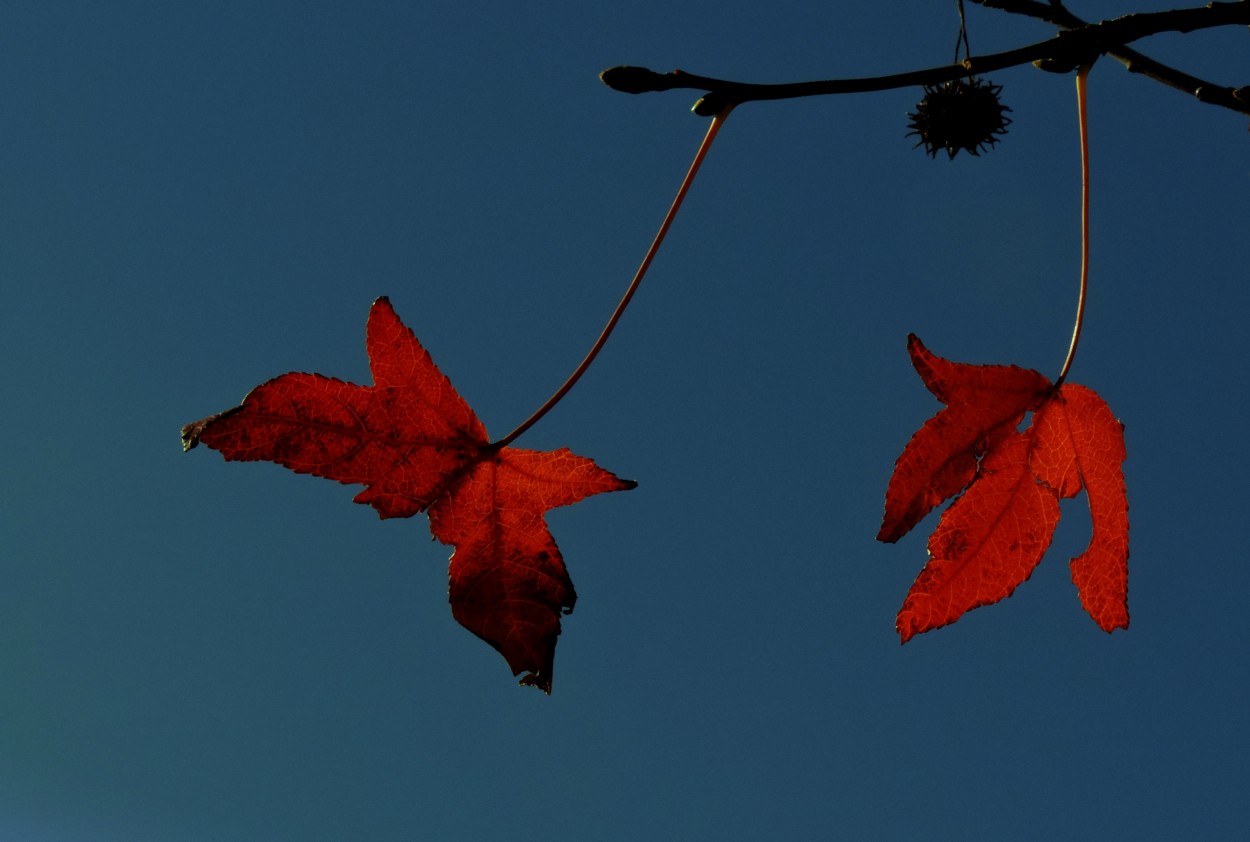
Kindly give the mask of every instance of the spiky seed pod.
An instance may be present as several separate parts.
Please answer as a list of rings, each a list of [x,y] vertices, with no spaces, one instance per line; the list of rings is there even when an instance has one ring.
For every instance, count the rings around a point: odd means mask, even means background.
[[[909,135],[920,136],[916,146],[924,145],[929,155],[935,158],[939,150],[945,150],[951,160],[962,149],[975,156],[979,155],[979,150],[987,150],[999,141],[996,135],[1004,135],[1011,120],[1004,114],[1012,109],[1001,104],[998,97],[1002,87],[977,78],[958,79],[933,86],[925,86],[925,96],[917,106],[915,113],[909,113]]]

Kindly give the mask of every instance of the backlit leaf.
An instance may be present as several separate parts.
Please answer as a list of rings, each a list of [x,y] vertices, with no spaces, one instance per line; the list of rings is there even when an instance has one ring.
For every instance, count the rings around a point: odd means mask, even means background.
[[[896,541],[938,504],[958,494],[927,543],[930,558],[912,586],[896,621],[904,644],[916,634],[953,622],[970,609],[1002,600],[1027,579],[1048,548],[1060,516],[1059,500],[1087,491],[1094,530],[1088,550],[1072,560],[1071,569],[1083,606],[1103,629],[1127,628],[1128,504],[1121,464],[1126,459],[1122,426],[1096,392],[1070,383],[1056,389],[1040,373],[1011,366],[976,366],[953,363],[931,354],[914,336],[908,339],[913,363],[929,390],[947,405],[912,437],[898,460],[886,494],[886,512],[878,540]],[[1017,429],[1029,411],[1034,414],[1025,432]]]
[[[457,621],[502,652],[514,674],[528,673],[521,681],[550,692],[554,652],[562,615],[572,612],[576,596],[561,555],[545,521],[545,512],[597,493],[629,489],[635,486],[565,449],[541,452],[492,445],[483,425],[383,297],[370,310],[366,344],[375,385],[361,386],[316,374],[290,373],[254,388],[240,406],[183,427],[184,449],[203,443],[230,460],[275,462],[298,472],[365,486],[354,501],[372,506],[381,517],[407,517],[428,509],[433,536],[455,547],[449,569],[449,599]]]

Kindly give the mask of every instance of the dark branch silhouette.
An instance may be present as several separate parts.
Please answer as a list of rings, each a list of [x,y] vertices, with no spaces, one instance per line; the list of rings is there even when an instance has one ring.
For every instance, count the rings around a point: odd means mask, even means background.
[[[1070,72],[1100,54],[1111,54],[1133,71],[1189,93],[1201,101],[1250,115],[1250,87],[1220,86],[1163,65],[1123,45],[1162,32],[1187,32],[1226,25],[1250,25],[1250,0],[1210,3],[1203,7],[1131,15],[1090,24],[1071,14],[1059,3],[1044,4],[1027,0],[972,0],[984,6],[1042,19],[1064,28],[1050,39],[1000,53],[970,57],[960,63],[880,76],[773,84],[747,83],[696,75],[679,69],[663,74],[641,67],[621,66],[602,71],[601,79],[612,88],[631,94],[682,88],[707,91],[694,105],[695,113],[711,117],[728,106],[754,101],[866,92],[917,86],[929,86],[1029,63],[1054,72]]]
[[[1232,88],[1212,83],[1159,62],[1122,44],[1106,49],[1106,54],[1121,62],[1130,72],[1138,73],[1168,86],[1193,95],[1201,101],[1250,115],[1250,86]],[[1048,3],[1035,2],[1031,0],[970,0],[982,6],[1037,18],[1069,30],[1087,27],[1089,23],[1071,12],[1058,0]],[[1247,7],[1250,3],[1242,2],[1218,2],[1209,4],[1210,9],[1217,10],[1227,7]],[[1207,6],[1200,9],[1178,10],[1156,14],[1173,15],[1176,11],[1193,12],[1207,12]],[[1193,30],[1178,28],[1174,31],[1188,32]]]

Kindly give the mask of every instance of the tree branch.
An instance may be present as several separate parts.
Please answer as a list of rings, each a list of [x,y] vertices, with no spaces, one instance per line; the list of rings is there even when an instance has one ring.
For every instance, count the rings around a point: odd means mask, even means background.
[[[682,88],[708,91],[694,106],[695,113],[709,117],[729,105],[752,101],[864,92],[937,84],[972,75],[1030,63],[1059,72],[1068,72],[1097,55],[1109,51],[1133,70],[1189,92],[1202,101],[1250,115],[1250,87],[1234,89],[1215,85],[1168,68],[1122,45],[1164,31],[1186,32],[1225,25],[1250,25],[1250,0],[1213,2],[1204,7],[1130,15],[1089,25],[1067,12],[1057,1],[1049,5],[1027,0],[974,0],[982,5],[1045,19],[1066,28],[1051,39],[1000,53],[970,57],[962,63],[873,77],[774,84],[746,83],[717,79],[675,70],[663,75],[640,67],[620,66],[603,71],[600,78],[612,88],[631,94]]]
[[[1201,101],[1244,113],[1250,114],[1250,86],[1235,88],[1217,85],[1161,63],[1129,47],[1119,45],[1108,49],[1106,53],[1119,61],[1132,73],[1138,73],[1168,86],[1192,95]],[[1059,0],[1043,3],[1032,0],[970,0],[985,7],[1036,18],[1068,30],[1090,26],[1088,22],[1070,12]],[[1250,3],[1242,2],[1211,3],[1210,7],[1246,6]],[[1193,12],[1205,11],[1205,9],[1179,10]],[[1174,15],[1175,11],[1156,14]],[[1181,32],[1193,31],[1188,29],[1177,29]]]

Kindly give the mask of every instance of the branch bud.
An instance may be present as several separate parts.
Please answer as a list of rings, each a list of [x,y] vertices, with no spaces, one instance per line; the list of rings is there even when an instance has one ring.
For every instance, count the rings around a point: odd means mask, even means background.
[[[664,76],[646,68],[631,66],[616,66],[600,72],[600,79],[607,85],[617,91],[634,94],[657,91],[666,90],[668,86],[664,84]]]

